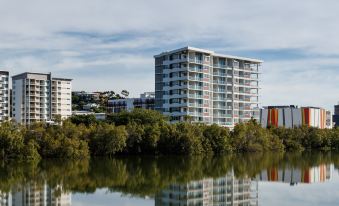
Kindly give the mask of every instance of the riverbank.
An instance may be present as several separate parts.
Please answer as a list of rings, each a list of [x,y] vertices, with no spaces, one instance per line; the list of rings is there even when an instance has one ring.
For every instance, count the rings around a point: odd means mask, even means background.
[[[192,124],[188,122],[169,124],[166,118],[158,112],[147,110],[136,110],[132,112],[124,112],[108,116],[107,121],[96,121],[93,116],[75,116],[65,121],[60,125],[46,125],[42,123],[37,123],[26,127],[10,122],[0,124],[0,159],[26,159],[34,160],[42,158],[71,158],[76,159],[87,158],[91,156],[111,156],[121,154],[184,155],[217,154],[223,154],[249,152],[276,151],[282,152],[287,151],[320,150],[339,150],[339,129],[320,129],[304,127],[291,129],[279,128],[263,129],[255,120],[239,124],[231,131],[227,128],[214,125]]]

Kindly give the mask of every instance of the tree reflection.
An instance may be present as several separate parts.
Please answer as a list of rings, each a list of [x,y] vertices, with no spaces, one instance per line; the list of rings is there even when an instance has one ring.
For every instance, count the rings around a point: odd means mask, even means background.
[[[145,156],[123,156],[110,159],[86,159],[77,161],[54,159],[45,160],[38,162],[12,162],[2,163],[0,169],[0,189],[1,193],[7,193],[21,187],[31,184],[37,187],[45,185],[55,190],[55,188],[62,188],[62,192],[69,192],[92,193],[101,188],[106,188],[110,191],[136,196],[149,196],[153,197],[164,189],[168,188],[175,183],[179,185],[208,178],[216,179],[231,174],[238,180],[251,179],[255,180],[261,174],[266,171],[274,169],[279,170],[296,169],[303,170],[325,164],[334,164],[337,168],[339,165],[339,155],[331,153],[300,153],[292,154],[270,153],[258,153],[254,154],[249,154],[222,156],[161,156],[157,157]]]

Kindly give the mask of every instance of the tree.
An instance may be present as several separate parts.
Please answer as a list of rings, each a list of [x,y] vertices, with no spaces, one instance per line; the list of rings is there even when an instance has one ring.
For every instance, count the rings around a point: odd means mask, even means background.
[[[228,128],[221,127],[215,124],[214,124],[210,126],[205,126],[203,133],[204,139],[203,137],[203,142],[206,153],[210,151],[218,154],[232,151],[232,147],[230,144],[229,140],[230,136],[230,132]]]
[[[129,92],[126,90],[122,90],[121,93],[126,99],[129,95]]]
[[[93,155],[106,156],[111,156],[115,154],[123,151],[126,146],[127,133],[125,127],[126,126],[117,126],[104,123],[97,126],[97,129],[94,134],[89,143],[90,147],[90,150]]]

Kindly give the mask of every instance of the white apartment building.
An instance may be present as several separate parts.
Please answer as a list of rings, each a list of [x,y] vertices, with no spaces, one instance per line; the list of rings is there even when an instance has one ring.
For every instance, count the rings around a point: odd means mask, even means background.
[[[252,118],[259,119],[259,73],[260,67],[263,61],[254,59],[218,54],[212,51],[190,47],[186,47],[166,52],[154,56],[155,60],[155,109],[171,117],[171,122],[183,121],[189,116],[193,122],[201,122],[209,124],[215,123],[223,126],[234,127],[235,124],[249,120]]]
[[[10,97],[9,80],[9,72],[7,71],[0,71],[0,123],[2,122],[10,119]]]
[[[62,119],[72,116],[71,106],[72,108],[71,99],[71,89],[72,91],[71,79],[57,78],[52,78],[51,74],[35,73],[30,73],[26,72],[12,77],[12,109],[13,119],[20,123],[25,124],[42,121],[46,122],[54,119],[56,115],[60,115]]]
[[[52,120],[55,115],[60,115],[62,119],[69,118],[72,114],[72,85],[71,83],[72,79],[60,78],[52,78],[52,94],[51,98],[52,106]]]

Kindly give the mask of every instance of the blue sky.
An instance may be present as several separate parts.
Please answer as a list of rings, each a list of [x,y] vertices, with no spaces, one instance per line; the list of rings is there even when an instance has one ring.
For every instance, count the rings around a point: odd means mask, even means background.
[[[169,50],[189,45],[232,55],[240,55],[264,60],[261,78],[261,105],[292,104],[321,106],[332,110],[333,105],[339,101],[339,11],[339,0],[301,0],[297,1],[287,0],[236,1],[224,0],[201,1],[197,0],[173,0],[169,1],[155,0],[60,0],[56,1],[34,0],[27,1],[15,0],[0,0],[0,68],[10,70],[12,75],[25,71],[44,72],[52,72],[56,76],[74,78],[73,86],[75,90],[111,90],[120,91],[127,88],[134,97],[140,93],[154,90],[154,66],[153,55],[165,50]]]

